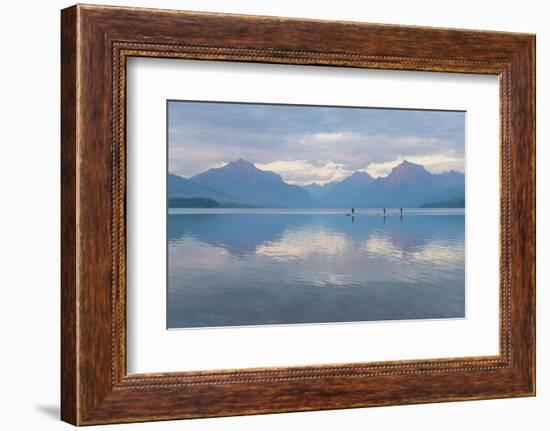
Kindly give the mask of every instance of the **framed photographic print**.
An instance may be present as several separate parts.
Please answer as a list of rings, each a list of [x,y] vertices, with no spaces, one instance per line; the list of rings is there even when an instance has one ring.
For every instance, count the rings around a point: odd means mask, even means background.
[[[168,100],[168,262],[167,329],[280,324],[278,325],[465,317],[464,201],[465,195],[464,156],[465,112],[206,102]],[[404,147],[428,166],[399,159]]]
[[[81,425],[527,396],[535,395],[535,40],[534,35],[80,5],[62,10],[62,420]]]

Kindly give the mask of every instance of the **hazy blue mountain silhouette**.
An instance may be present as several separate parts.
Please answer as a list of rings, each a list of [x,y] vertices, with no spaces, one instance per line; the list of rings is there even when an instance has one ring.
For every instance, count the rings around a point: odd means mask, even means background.
[[[210,189],[218,190],[234,197],[238,202],[267,207],[316,207],[316,202],[307,191],[298,186],[288,184],[284,182],[280,175],[273,172],[258,169],[254,164],[240,158],[220,168],[214,168],[190,178],[193,182]]]
[[[341,181],[334,183],[332,189],[322,196],[319,199],[320,206],[329,208],[334,207],[348,207],[350,202],[351,202],[365,190],[366,190],[369,185],[375,181],[367,172],[356,171],[350,176]]]
[[[439,174],[431,174],[421,165],[405,161],[394,168],[387,177],[380,177],[367,186],[363,191],[354,198],[348,201],[346,207],[352,206],[357,207],[418,207],[428,202],[449,200],[464,197],[465,191],[465,175],[455,171]]]
[[[177,197],[186,198],[208,198],[213,199],[219,202],[230,202],[235,200],[235,198],[225,193],[203,186],[183,177],[168,173],[168,196],[171,198]]]
[[[313,184],[301,187],[285,183],[279,174],[259,169],[250,162],[240,159],[219,168],[210,169],[189,179],[169,174],[168,179],[168,197],[195,197],[210,198],[222,203],[231,203],[246,206],[305,208],[313,207],[356,208],[407,207],[412,208],[435,202],[458,202],[465,197],[465,175],[455,171],[439,174],[432,174],[421,165],[405,161],[394,168],[388,176],[375,179],[365,172],[356,172],[344,180],[323,185]]]
[[[316,199],[320,198],[332,190],[339,182],[333,182],[322,184],[322,185],[314,182],[309,184],[304,185],[300,186],[307,191],[310,195]]]

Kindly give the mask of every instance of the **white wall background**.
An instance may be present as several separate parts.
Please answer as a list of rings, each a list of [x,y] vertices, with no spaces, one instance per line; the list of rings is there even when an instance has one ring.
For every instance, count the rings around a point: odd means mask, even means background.
[[[72,4],[66,0],[3,2],[0,18],[2,53],[0,88],[1,115],[0,132],[0,187],[2,205],[0,213],[0,317],[2,340],[0,359],[0,427],[7,430],[36,429],[43,431],[71,428],[57,419],[59,406],[59,196],[59,10]],[[136,6],[358,21],[526,32],[537,33],[537,51],[538,229],[538,397],[532,398],[272,415],[98,427],[94,429],[177,430],[211,430],[346,429],[464,430],[486,427],[503,431],[521,429],[544,430],[550,422],[550,318],[550,297],[545,291],[550,275],[544,264],[550,257],[550,232],[546,220],[550,219],[550,195],[544,188],[550,181],[550,171],[542,168],[550,162],[550,151],[545,143],[549,140],[550,94],[550,30],[545,2],[538,0],[494,1],[464,0],[456,2],[395,0],[386,2],[286,0],[188,0],[172,1],[134,0],[113,2],[104,0],[100,3]]]

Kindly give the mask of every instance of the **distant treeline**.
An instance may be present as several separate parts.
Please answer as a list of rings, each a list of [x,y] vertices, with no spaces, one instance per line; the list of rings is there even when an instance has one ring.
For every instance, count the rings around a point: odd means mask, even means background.
[[[169,199],[169,207],[172,208],[222,208],[222,206],[216,201],[214,199],[198,197],[186,198],[174,197]]]
[[[457,199],[452,199],[444,201],[432,202],[421,205],[421,208],[465,208],[465,198],[455,198]]]
[[[186,198],[180,197],[173,197],[168,199],[169,208],[260,208],[256,206],[249,205],[232,202],[219,202],[211,198],[197,197]],[[465,208],[465,198],[457,198],[443,201],[432,202],[421,205],[420,208]]]
[[[211,198],[197,197],[186,198],[180,197],[173,197],[168,199],[168,204],[169,208],[256,208],[256,206],[247,205],[238,203],[230,202],[219,202]]]

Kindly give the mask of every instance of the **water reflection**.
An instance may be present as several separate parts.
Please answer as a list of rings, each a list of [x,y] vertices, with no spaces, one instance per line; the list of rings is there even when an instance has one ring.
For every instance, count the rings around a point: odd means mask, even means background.
[[[168,327],[180,327],[304,323],[458,317],[464,317],[464,215],[421,215],[403,218],[360,214],[353,220],[340,214],[240,214],[170,214],[168,221],[169,254]]]

